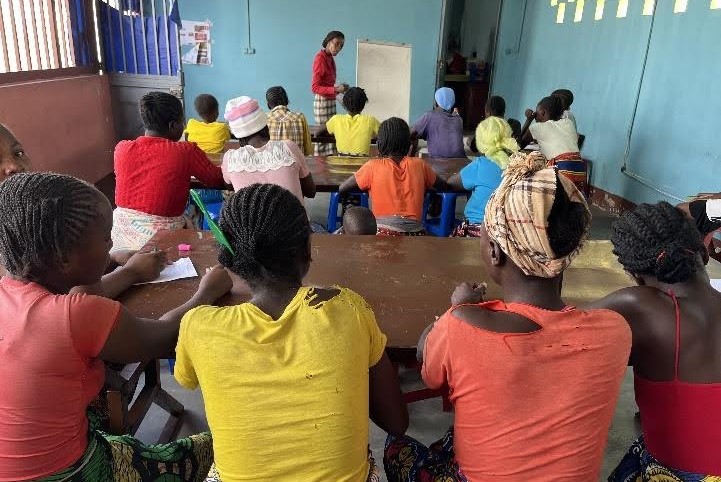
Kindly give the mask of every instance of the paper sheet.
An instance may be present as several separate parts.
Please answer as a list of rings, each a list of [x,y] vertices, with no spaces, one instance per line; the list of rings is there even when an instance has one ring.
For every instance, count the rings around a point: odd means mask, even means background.
[[[197,277],[198,274],[190,258],[182,257],[175,262],[167,266],[160,274],[158,278],[145,284],[161,283],[186,278]]]
[[[713,288],[721,292],[721,279],[711,279],[710,281]]]

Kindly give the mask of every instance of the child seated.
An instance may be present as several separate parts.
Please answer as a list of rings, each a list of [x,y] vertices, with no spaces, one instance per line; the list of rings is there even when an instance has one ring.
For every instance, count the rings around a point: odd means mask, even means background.
[[[206,155],[197,145],[187,142],[178,142],[183,132],[183,108],[179,98],[163,92],[149,92],[140,99],[140,111],[146,133],[134,140],[126,140],[119,142],[115,149],[114,162],[116,181],[115,199],[117,207],[113,214],[113,250],[129,249],[138,251],[160,229],[184,229],[190,222],[183,216],[188,200],[191,178],[195,178],[208,187],[221,188],[225,186],[220,167],[213,165]]]
[[[266,99],[268,107],[270,110],[268,114],[268,126],[271,140],[275,141],[288,140],[293,141],[302,150],[303,154],[308,156],[313,154],[310,132],[306,118],[302,113],[290,111],[288,107],[289,102],[287,94],[284,88],[280,86],[275,86],[268,89],[266,93]]]
[[[225,118],[229,123],[232,132],[239,140],[240,148],[226,152],[223,159],[222,169],[224,178],[236,191],[256,183],[266,183],[279,185],[294,194],[303,205],[303,197],[314,198],[316,191],[315,184],[304,157],[297,144],[289,140],[271,141],[267,122],[267,116],[260,108],[257,101],[246,96],[241,96],[228,101],[225,111]]]
[[[506,300],[483,301],[484,288],[466,283],[458,286],[451,298],[452,308],[426,330],[418,345],[424,383],[430,388],[448,387],[455,410],[455,425],[440,442],[428,449],[409,437],[387,437],[384,463],[389,482],[426,480],[599,481],[604,449],[630,352],[631,334],[624,317],[610,310],[581,310],[567,305],[561,297],[562,274],[580,250],[588,232],[591,215],[582,195],[568,179],[545,167],[546,159],[538,153],[519,154],[512,156],[501,183],[487,205],[480,240],[480,252],[487,274],[502,287]]]
[[[195,99],[194,104],[196,111],[203,122],[193,119],[189,119],[185,132],[187,141],[195,143],[206,153],[220,153],[224,150],[226,141],[230,140],[230,130],[226,123],[216,122],[219,115],[219,105],[217,99],[213,96],[209,94],[200,94]]]
[[[415,122],[411,130],[411,136],[414,142],[414,152],[417,144],[417,138],[424,139],[428,142],[429,157],[448,158],[466,157],[463,141],[463,119],[454,111],[455,99],[455,94],[453,90],[447,87],[441,87],[435,93],[434,109],[428,112]]]
[[[563,111],[561,118],[566,118],[571,120],[575,128],[577,128],[577,124],[575,116],[571,111],[570,108],[573,103],[574,99],[574,95],[570,90],[566,89],[559,89],[554,91],[551,95],[559,98]]]
[[[519,147],[512,135],[511,128],[502,118],[491,116],[481,122],[476,130],[476,138],[478,146],[482,154],[462,169],[460,173],[449,178],[448,183],[453,189],[471,191],[471,196],[465,207],[464,213],[466,220],[454,231],[453,236],[472,237],[479,237],[482,227],[486,205],[493,191],[500,185],[502,174],[509,162],[509,155],[518,151]]]
[[[358,206],[352,206],[347,208],[343,216],[343,224],[340,230],[339,234],[356,235],[375,235],[377,232],[377,225],[375,217],[371,211],[367,208]]]
[[[378,134],[378,148],[381,158],[368,160],[356,173],[341,184],[338,191],[343,194],[366,189],[371,197],[372,210],[377,220],[378,234],[391,235],[425,235],[422,223],[423,204],[426,190],[432,188],[443,190],[450,190],[448,184],[434,172],[426,162],[419,158],[407,157],[411,143],[409,125],[401,118],[391,118],[381,123]]]
[[[505,119],[506,105],[503,97],[494,95],[488,98],[485,107],[485,119],[492,117],[496,117],[501,119]],[[479,152],[477,145],[475,132],[470,142],[470,149],[474,154]]]
[[[549,161],[549,167],[557,167],[560,172],[574,182],[581,192],[586,191],[587,181],[586,168],[579,151],[578,142],[578,135],[574,124],[571,119],[561,117],[563,110],[560,98],[552,96],[543,98],[538,104],[535,112],[529,109],[526,110],[526,122],[522,130],[522,142],[520,146],[524,147],[534,139],[538,142],[541,152]]]
[[[128,480],[147,482],[161,480],[170,472],[179,480],[202,482],[209,469],[213,455],[212,440],[209,432],[162,445],[148,446],[129,436],[111,436],[100,431],[89,405],[102,389],[105,377],[105,363],[131,363],[169,356],[176,344],[181,316],[191,308],[211,303],[228,291],[233,284],[224,269],[218,267],[202,279],[198,290],[189,301],[156,320],[137,318],[116,301],[87,294],[68,294],[74,286],[98,284],[108,262],[113,209],[106,197],[87,183],[69,176],[46,173],[20,173],[10,177],[0,185],[0,261],[9,273],[0,280],[0,323],[3,349],[0,377],[5,385],[0,392],[0,405],[4,414],[0,419],[0,480],[15,481],[36,480],[41,482],[67,480],[99,481]]]
[[[385,352],[386,337],[378,327],[372,310],[362,297],[346,288],[304,286],[302,281],[311,264],[310,228],[305,209],[294,195],[275,184],[255,184],[235,192],[222,210],[219,225],[236,254],[221,246],[218,261],[247,283],[251,300],[236,306],[198,308],[183,317],[176,353],[175,380],[191,390],[201,385],[208,423],[213,434],[216,466],[222,482],[249,480],[281,480],[356,481],[377,480],[377,468],[368,451],[368,416],[384,431],[400,435],[407,429],[408,415],[393,366]]]
[[[371,140],[378,134],[379,122],[375,117],[361,114],[368,100],[365,91],[358,87],[352,87],[347,90],[343,96],[342,104],[349,114],[342,115],[337,114],[330,118],[325,125],[327,132],[334,135],[336,140],[336,147],[339,155],[351,155],[366,156],[370,154]]]
[[[511,128],[513,137],[520,146],[521,142],[521,137],[522,127],[521,122],[514,118],[510,118],[506,120]]]

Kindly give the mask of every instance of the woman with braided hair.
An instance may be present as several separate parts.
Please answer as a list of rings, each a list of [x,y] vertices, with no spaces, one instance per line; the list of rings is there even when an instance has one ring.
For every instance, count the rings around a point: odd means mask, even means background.
[[[642,480],[651,482],[675,480],[684,481],[709,481],[721,478],[721,357],[721,294],[712,287],[704,267],[708,257],[701,235],[688,217],[680,210],[665,202],[654,205],[642,204],[633,211],[625,213],[613,227],[611,239],[619,261],[638,285],[620,290],[597,302],[592,306],[611,309],[623,315],[631,327],[634,339],[629,363],[633,366],[636,402],[640,410],[642,435],[633,445],[609,479],[613,482]]]
[[[73,177],[46,173],[19,173],[0,183],[0,262],[9,273],[0,280],[0,352],[0,377],[4,386],[0,393],[0,480],[6,481],[151,482],[199,482],[204,480],[213,459],[211,435],[206,433],[162,445],[148,446],[128,436],[110,436],[97,429],[95,414],[87,407],[103,387],[105,362],[130,363],[156,358],[164,358],[173,353],[182,315],[195,306],[212,303],[230,289],[231,283],[226,271],[218,267],[203,278],[195,295],[184,304],[155,320],[139,319],[115,301],[86,294],[69,294],[73,286],[97,284],[105,269],[111,246],[112,209],[107,199],[92,186]]]
[[[567,305],[561,297],[562,274],[582,247],[589,228],[590,213],[582,195],[569,180],[546,167],[546,159],[539,153],[512,155],[501,184],[487,203],[479,251],[489,276],[503,288],[504,299],[483,302],[484,288],[462,283],[451,296],[452,307],[422,334],[418,348],[424,382],[431,388],[448,387],[455,410],[454,426],[441,441],[427,448],[409,437],[387,437],[384,463],[389,481],[538,481],[569,482],[598,480],[610,425],[630,351],[631,333],[623,317],[609,310],[581,310]]]
[[[368,160],[358,171],[339,186],[339,193],[344,194],[366,189],[371,197],[373,215],[377,218],[378,234],[396,236],[409,236],[426,235],[421,220],[426,189],[451,190],[445,180],[438,176],[424,160],[419,158],[409,157],[411,142],[410,128],[404,120],[396,117],[385,120],[379,127],[377,142],[380,158]]]
[[[190,390],[201,386],[208,422],[214,437],[215,461],[222,482],[253,480],[294,481],[378,481],[378,472],[368,450],[368,416],[383,430],[401,436],[408,426],[408,416],[396,375],[385,351],[386,336],[379,329],[372,310],[361,296],[343,287],[322,288],[302,285],[311,262],[310,224],[300,201],[288,191],[273,184],[255,184],[235,192],[221,212],[220,227],[233,251],[221,246],[218,261],[246,283],[250,293],[249,302],[224,308],[202,307],[188,313],[183,319],[176,354],[175,379]]]
[[[341,31],[330,31],[322,42],[322,49],[315,55],[312,68],[311,90],[314,94],[313,112],[316,124],[324,124],[336,114],[336,96],[347,91],[349,86],[343,83],[339,84],[336,81],[336,66],[334,57],[338,55],[344,47],[345,37]],[[335,153],[335,146],[331,144],[315,144],[315,156],[326,156]]]
[[[116,178],[115,201],[117,207],[114,212],[113,235],[114,250],[136,250],[142,248],[159,229],[178,230],[193,224],[184,214],[188,201],[191,178],[195,178],[209,188],[225,188],[221,168],[214,166],[203,151],[193,142],[179,142],[184,130],[184,112],[180,100],[171,94],[163,92],[149,92],[140,99],[139,108],[145,131],[143,135],[134,140],[123,140],[116,146],[114,156],[114,170]]]

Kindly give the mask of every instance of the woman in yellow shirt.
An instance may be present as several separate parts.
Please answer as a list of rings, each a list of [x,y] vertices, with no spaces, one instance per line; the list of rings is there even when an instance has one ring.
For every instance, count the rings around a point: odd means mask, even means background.
[[[197,144],[200,149],[207,153],[220,153],[224,151],[225,143],[231,138],[228,124],[217,121],[219,114],[219,105],[217,99],[213,96],[209,94],[199,94],[194,101],[194,106],[198,114],[202,121],[194,119],[189,120],[185,130],[186,140]]]
[[[327,132],[335,136],[337,152],[341,155],[353,155],[366,156],[370,154],[371,140],[377,136],[380,123],[375,117],[361,114],[368,100],[365,91],[358,87],[352,87],[344,94],[342,103],[348,114],[341,115],[337,114],[330,118],[325,125]]]
[[[408,424],[408,415],[395,372],[385,352],[386,337],[378,327],[372,310],[361,296],[343,287],[318,288],[301,285],[311,263],[310,227],[306,213],[298,198],[278,185],[255,184],[234,193],[221,213],[220,228],[235,253],[221,246],[218,261],[247,283],[252,298],[245,304],[219,308],[207,306],[189,312],[182,321],[176,353],[175,379],[190,390],[200,386],[214,443],[215,463],[222,482],[249,481],[356,481],[377,480],[376,466],[368,451],[368,416],[382,429],[392,434],[404,434]]]

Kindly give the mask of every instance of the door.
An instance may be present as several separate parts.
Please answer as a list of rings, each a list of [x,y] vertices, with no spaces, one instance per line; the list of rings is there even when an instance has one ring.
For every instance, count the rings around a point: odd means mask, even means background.
[[[183,77],[179,51],[179,31],[180,19],[176,0],[93,0],[94,10],[99,36],[99,46],[102,70],[110,76],[111,98],[117,139],[134,139],[144,132],[137,101],[146,93],[152,91],[162,91],[170,93],[183,101]]]

